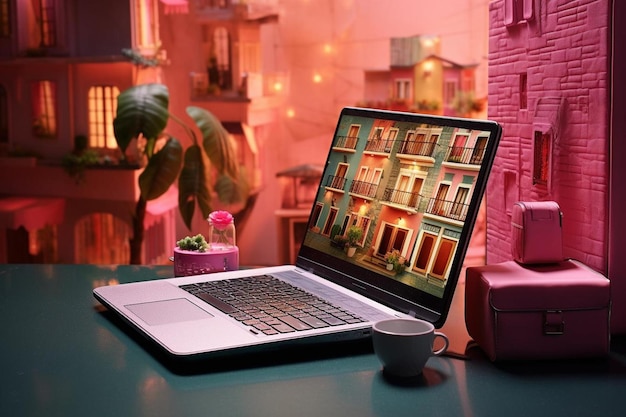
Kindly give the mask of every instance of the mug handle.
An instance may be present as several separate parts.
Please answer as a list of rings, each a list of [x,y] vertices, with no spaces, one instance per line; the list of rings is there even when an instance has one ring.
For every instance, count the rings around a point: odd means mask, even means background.
[[[444,334],[439,332],[434,332],[435,339],[438,337],[442,338],[444,342],[444,346],[437,350],[438,351],[433,351],[433,355],[435,356],[439,356],[446,352],[447,349],[449,345],[449,341],[448,337]]]

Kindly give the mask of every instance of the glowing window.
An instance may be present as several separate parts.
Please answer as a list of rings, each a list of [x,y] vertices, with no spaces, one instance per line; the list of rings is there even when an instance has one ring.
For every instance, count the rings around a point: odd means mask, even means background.
[[[33,47],[52,47],[57,45],[57,0],[32,0],[27,3],[29,20],[29,27],[32,29],[29,44]]]
[[[31,88],[31,98],[33,123],[32,127],[34,135],[38,137],[55,137],[57,133],[56,104],[56,84],[51,81],[44,80],[32,83]]]
[[[136,44],[139,49],[145,52],[156,49],[160,41],[158,33],[158,28],[156,23],[158,18],[158,8],[154,1],[155,0],[140,0],[135,1],[136,19],[135,18],[136,26]]]
[[[549,180],[550,168],[551,142],[551,135],[548,133],[544,133],[540,131],[535,131],[534,136],[534,150],[533,173],[533,184],[538,185],[547,185]]]
[[[8,118],[8,105],[7,94],[4,86],[0,85],[0,143],[8,143],[9,139]]]
[[[9,38],[11,34],[10,11],[10,5],[8,0],[0,0],[0,38]]]
[[[114,86],[94,86],[89,89],[88,96],[89,134],[89,142],[91,147],[98,148],[104,148],[115,149],[117,145],[114,135],[113,128],[113,122],[117,108],[117,98],[119,94],[119,89]]]

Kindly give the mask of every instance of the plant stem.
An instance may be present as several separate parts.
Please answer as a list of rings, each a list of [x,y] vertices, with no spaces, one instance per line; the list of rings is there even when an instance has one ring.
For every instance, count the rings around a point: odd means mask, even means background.
[[[133,236],[129,239],[130,253],[130,264],[135,265],[142,265],[142,249],[144,238],[144,222],[147,205],[147,201],[140,195],[136,204],[132,225],[133,225]]]

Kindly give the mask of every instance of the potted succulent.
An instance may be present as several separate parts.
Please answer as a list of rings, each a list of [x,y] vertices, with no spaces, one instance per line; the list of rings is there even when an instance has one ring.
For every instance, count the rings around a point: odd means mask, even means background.
[[[177,248],[182,251],[191,251],[201,253],[206,252],[209,246],[205,238],[202,234],[198,234],[192,237],[188,236],[180,240],[176,243]]]
[[[188,236],[176,242],[176,246],[174,249],[174,268],[175,276],[182,276],[193,275],[211,272],[211,270],[207,268],[206,263],[203,259],[209,247],[208,243],[202,234],[198,234],[194,236]]]
[[[357,247],[363,235],[363,229],[358,226],[354,225],[349,227],[346,234],[348,251],[347,253],[348,257],[354,256]]]
[[[123,155],[133,139],[140,141],[140,148],[147,162],[138,180],[140,191],[133,218],[133,234],[130,240],[130,264],[140,264],[144,235],[144,221],[148,202],[161,196],[177,181],[179,210],[185,224],[189,230],[196,205],[205,219],[212,210],[212,194],[216,193],[221,203],[230,204],[245,202],[249,196],[249,187],[237,163],[235,144],[216,117],[202,108],[191,106],[185,110],[203,137],[198,138],[194,130],[180,119],[169,113],[169,91],[165,85],[152,83],[134,86],[121,93],[118,98],[117,114],[113,124],[116,141]],[[169,120],[179,123],[192,139],[192,145],[184,150],[179,140],[164,132]]]
[[[386,268],[387,270],[391,271],[397,268],[397,265],[399,265],[401,256],[399,250],[395,249],[391,251],[386,253],[384,258],[387,263]]]
[[[175,276],[185,276],[239,269],[239,251],[236,245],[234,219],[230,212],[220,210],[211,212],[207,219],[209,223],[211,232],[208,240],[201,234],[186,237],[176,242],[173,259]]]

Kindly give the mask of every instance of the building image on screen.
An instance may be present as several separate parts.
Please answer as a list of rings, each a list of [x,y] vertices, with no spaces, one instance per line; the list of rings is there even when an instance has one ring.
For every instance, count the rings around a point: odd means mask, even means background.
[[[343,258],[362,267],[437,297],[443,296],[489,138],[489,132],[448,126],[345,115],[339,121],[327,163],[313,208],[304,244],[333,256]]]

